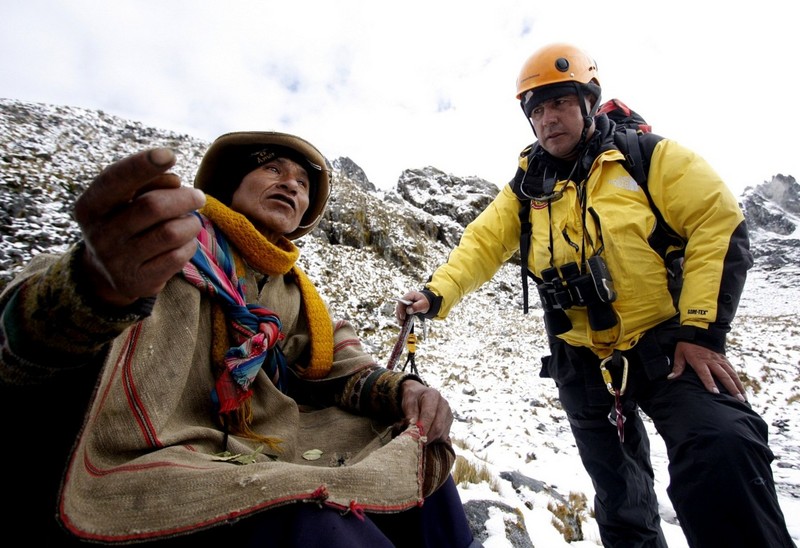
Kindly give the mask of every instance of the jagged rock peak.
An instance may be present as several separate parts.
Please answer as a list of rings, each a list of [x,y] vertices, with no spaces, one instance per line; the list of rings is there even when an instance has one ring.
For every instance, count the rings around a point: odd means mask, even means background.
[[[764,196],[789,213],[800,214],[800,184],[798,184],[794,177],[778,174],[769,181],[764,182],[756,188],[756,191]]]
[[[742,207],[748,222],[748,226],[751,231],[762,231],[782,236],[790,236],[798,229],[798,215],[800,215],[800,186],[792,176],[775,175],[771,180],[766,181],[755,187],[749,187],[745,190],[742,200]]]
[[[495,198],[499,190],[495,184],[475,176],[461,177],[446,173],[436,168],[429,166],[421,169],[407,169],[402,172],[397,184],[397,193],[407,202],[432,215],[443,215],[453,218],[464,228]]]
[[[375,192],[376,188],[374,184],[370,182],[366,174],[361,167],[348,157],[340,157],[333,160],[332,163],[333,168],[341,175],[349,179],[365,191],[371,192]]]
[[[769,270],[800,264],[800,190],[800,186],[792,176],[777,175],[755,187],[748,187],[743,194],[741,205],[744,212],[751,238],[751,246],[757,267]]]

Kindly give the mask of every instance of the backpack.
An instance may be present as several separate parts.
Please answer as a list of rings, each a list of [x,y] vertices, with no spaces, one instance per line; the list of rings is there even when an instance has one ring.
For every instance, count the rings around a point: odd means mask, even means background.
[[[615,123],[614,144],[624,157],[623,165],[632,177],[643,190],[656,219],[655,229],[648,239],[648,243],[664,260],[668,275],[668,286],[676,308],[682,283],[682,272],[684,249],[686,243],[678,233],[668,225],[652,199],[647,183],[650,161],[654,148],[663,137],[652,133],[652,128],[641,115],[631,109],[619,99],[611,99],[599,107],[596,115],[604,114]],[[520,246],[520,262],[523,287],[523,312],[528,313],[528,294],[527,279],[531,276],[538,284],[543,281],[529,271],[527,263],[532,229],[529,216],[530,208],[530,200],[520,200],[521,206],[519,215],[521,223]]]

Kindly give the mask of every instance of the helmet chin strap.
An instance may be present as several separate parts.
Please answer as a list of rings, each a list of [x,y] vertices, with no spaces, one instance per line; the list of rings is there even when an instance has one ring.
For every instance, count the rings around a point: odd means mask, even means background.
[[[586,98],[584,94],[583,86],[575,82],[575,85],[579,102],[584,123],[584,126],[580,138],[571,152],[572,153],[576,152],[586,145],[586,139],[588,130],[594,121],[594,117],[599,107],[600,101],[599,97],[596,98],[592,107],[591,111],[587,112],[586,107]]]
[[[538,139],[538,135],[537,134],[534,126],[531,120],[527,115],[525,112],[523,101],[520,101],[520,106],[522,110],[525,117],[529,123],[530,126],[535,137]]]

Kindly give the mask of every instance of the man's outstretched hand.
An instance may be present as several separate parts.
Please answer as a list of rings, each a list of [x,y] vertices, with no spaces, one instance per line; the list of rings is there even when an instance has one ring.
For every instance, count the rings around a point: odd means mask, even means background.
[[[201,228],[199,220],[191,213],[204,205],[206,196],[200,190],[182,186],[177,176],[167,172],[176,162],[175,152],[166,148],[154,148],[127,157],[106,167],[92,182],[75,203],[75,217],[81,229],[86,246],[82,266],[97,297],[110,305],[126,306],[141,298],[158,294],[173,275],[180,271],[196,250],[195,239]]]

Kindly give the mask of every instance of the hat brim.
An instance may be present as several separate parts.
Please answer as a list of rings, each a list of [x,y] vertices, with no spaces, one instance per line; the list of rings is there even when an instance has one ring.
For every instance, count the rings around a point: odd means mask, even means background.
[[[297,229],[285,236],[290,239],[297,239],[314,229],[321,219],[326,208],[330,194],[330,168],[326,159],[319,150],[307,141],[299,137],[285,133],[261,131],[227,133],[217,138],[208,149],[202,159],[194,180],[194,187],[199,189],[227,204],[246,173],[242,173],[243,158],[261,146],[275,145],[292,149],[306,159],[312,172],[308,174],[315,179],[311,190],[312,200]]]

